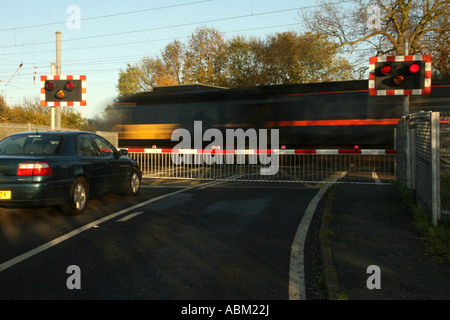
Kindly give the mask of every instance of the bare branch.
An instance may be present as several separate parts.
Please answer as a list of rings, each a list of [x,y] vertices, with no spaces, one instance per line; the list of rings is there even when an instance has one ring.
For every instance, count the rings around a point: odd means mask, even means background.
[[[435,49],[429,42],[430,38],[442,40],[449,37],[445,35],[450,29],[448,21],[450,1],[446,0],[355,0],[355,6],[351,7],[335,3],[330,0],[321,0],[323,6],[312,14],[303,14],[304,26],[319,35],[326,35],[335,41],[342,47],[351,47],[353,52],[354,48],[369,45],[372,50],[378,54],[392,53],[400,55],[404,54],[404,45],[405,39],[409,39],[409,53],[423,52],[427,50],[432,53]],[[366,10],[372,6],[379,9],[379,15],[380,28],[375,30],[368,24],[374,15]],[[449,55],[448,46],[441,46],[447,49],[446,54]],[[380,39],[376,44],[373,39]],[[426,38],[429,43],[423,43]],[[444,35],[442,38],[435,35]],[[441,56],[446,57],[441,52]],[[440,64],[445,65],[445,61]]]

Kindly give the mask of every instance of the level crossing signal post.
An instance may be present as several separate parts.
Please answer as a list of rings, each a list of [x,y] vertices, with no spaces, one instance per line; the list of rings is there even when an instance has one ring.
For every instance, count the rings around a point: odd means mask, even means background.
[[[409,95],[427,95],[431,94],[431,55],[406,55],[404,56],[371,57],[369,60],[369,96],[376,96],[403,95],[405,98],[403,112],[403,117],[409,115]]]
[[[86,75],[43,75],[41,78],[41,106],[47,107],[60,107],[69,106],[73,107],[86,106]],[[59,123],[56,129],[60,130],[61,121],[57,119],[56,123]]]
[[[403,56],[370,57],[369,62],[369,96],[375,96],[404,95],[403,112],[403,118],[409,117],[409,95],[431,95],[431,55],[405,55]],[[405,131],[405,141],[406,175],[406,184],[410,189],[414,185],[415,177],[415,148],[414,148],[416,136],[414,129]],[[405,38],[405,53],[408,54],[409,50],[407,42]]]

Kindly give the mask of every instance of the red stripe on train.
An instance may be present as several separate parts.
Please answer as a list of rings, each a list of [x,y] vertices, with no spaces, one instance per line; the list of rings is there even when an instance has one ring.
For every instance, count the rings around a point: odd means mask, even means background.
[[[267,123],[268,127],[276,127],[299,126],[337,126],[360,125],[396,125],[400,120],[400,118],[390,118],[388,119],[352,119],[330,120],[305,120],[283,121],[271,121]]]

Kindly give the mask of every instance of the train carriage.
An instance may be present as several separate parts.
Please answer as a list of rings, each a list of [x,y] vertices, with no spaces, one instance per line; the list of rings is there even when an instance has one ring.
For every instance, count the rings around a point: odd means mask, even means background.
[[[203,85],[192,85],[165,87],[157,87],[151,92],[138,93],[125,99],[114,105],[120,114],[120,122],[112,129],[119,132],[119,146],[124,147],[145,147],[172,148],[179,142],[170,140],[175,129],[184,128],[190,131],[192,136],[194,131],[194,121],[201,121],[203,131],[213,127],[222,131],[224,136],[227,129],[279,129],[279,145],[290,149],[297,148],[355,148],[383,148],[390,149],[394,147],[394,129],[403,113],[403,96],[368,96],[368,80],[337,82],[233,88],[227,88]],[[409,111],[413,113],[421,111],[448,111],[450,107],[450,80],[433,80],[431,95],[411,96]]]

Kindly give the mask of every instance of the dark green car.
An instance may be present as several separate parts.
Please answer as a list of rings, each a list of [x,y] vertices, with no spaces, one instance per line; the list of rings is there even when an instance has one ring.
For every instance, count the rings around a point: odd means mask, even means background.
[[[81,214],[85,210],[88,199],[109,194],[120,193],[130,196],[135,196],[139,193],[142,173],[137,162],[127,156],[127,150],[118,151],[111,143],[101,136],[88,132],[26,132],[14,134],[0,141],[0,207],[57,206],[64,214],[71,215]]]

